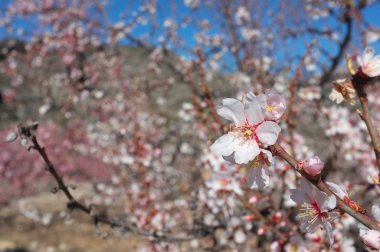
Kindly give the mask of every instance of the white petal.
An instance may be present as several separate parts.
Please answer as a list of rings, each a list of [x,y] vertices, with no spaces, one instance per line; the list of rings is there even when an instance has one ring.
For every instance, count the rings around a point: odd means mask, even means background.
[[[373,205],[371,209],[371,212],[374,218],[378,221],[380,221],[380,207],[377,205]]]
[[[308,202],[311,202],[309,201],[314,200],[314,192],[315,192],[314,188],[313,188],[311,183],[306,179],[302,177],[300,183],[301,190],[306,194],[309,199]]]
[[[247,97],[246,97],[248,102],[251,102],[254,98],[255,100],[255,96],[256,97],[252,91],[251,91],[247,93]]]
[[[254,125],[256,125],[260,123],[264,120],[264,114],[263,114],[259,100],[257,97],[253,97],[250,102],[247,102],[244,107],[244,108],[249,124]]]
[[[291,189],[290,192],[291,193],[290,198],[295,202],[299,204],[301,204],[305,202],[309,202],[309,200],[305,193],[301,190],[297,189]]]
[[[239,100],[231,98],[230,98],[223,99],[222,104],[217,110],[217,113],[222,117],[223,117],[228,120],[234,122],[235,125],[241,125],[244,121],[244,107],[242,103]]]
[[[360,55],[356,57],[356,60],[359,66],[362,66],[363,64],[362,55]]]
[[[228,133],[228,134],[223,135],[216,140],[210,147],[211,151],[219,155],[226,156],[228,156],[232,154],[235,150],[235,146],[239,144],[239,142],[236,136],[235,137],[232,133]]]
[[[14,132],[10,132],[6,137],[5,141],[9,143],[12,142],[14,142],[18,137],[18,135]]]
[[[333,234],[332,233],[333,229],[332,231],[332,226],[328,221],[324,220],[322,220],[322,224],[324,228],[327,235],[330,247],[332,247],[332,246],[334,242]]]
[[[247,237],[246,236],[245,232],[243,231],[241,230],[243,229],[240,229],[234,233],[234,240],[237,244],[241,244],[245,242]]]
[[[321,223],[320,219],[315,220],[315,221],[310,223],[308,218],[300,217],[300,215],[297,215],[296,219],[301,222],[301,223],[300,227],[302,231],[304,231],[308,233],[314,233],[317,228],[321,225]]]
[[[254,159],[260,152],[260,150],[257,143],[253,140],[248,140],[246,141],[241,143],[235,146],[235,160],[237,164],[246,164],[250,161]]]
[[[367,47],[363,53],[362,58],[364,64],[367,64],[371,59],[374,56],[375,52],[375,51],[373,47]]]
[[[257,136],[260,141],[261,142],[266,145],[272,145],[277,141],[278,135],[281,130],[281,129],[277,123],[270,121],[265,121],[255,130]]]
[[[360,237],[364,235],[368,230],[369,232],[369,228],[364,225],[360,223],[358,225],[359,231],[359,235]]]
[[[371,77],[375,77],[380,75],[380,55],[378,55],[371,59],[371,60],[369,64],[369,69],[366,74]]]
[[[267,104],[267,95],[263,94],[259,94],[261,95],[258,95],[258,98],[260,103],[262,107],[265,107]]]
[[[378,66],[376,65],[380,64],[380,55],[377,55],[371,59],[372,64],[375,66]]]
[[[336,197],[334,195],[330,195],[325,201],[322,206],[321,209],[322,212],[327,212],[327,211],[335,208],[336,206]]]
[[[345,196],[346,196],[349,194],[338,185],[334,183],[330,182],[326,182],[326,183],[331,191],[336,194],[339,198],[343,200]]]
[[[271,152],[267,150],[263,149],[260,149],[261,153],[263,153],[266,157],[271,165],[272,161],[273,163],[273,156]]]

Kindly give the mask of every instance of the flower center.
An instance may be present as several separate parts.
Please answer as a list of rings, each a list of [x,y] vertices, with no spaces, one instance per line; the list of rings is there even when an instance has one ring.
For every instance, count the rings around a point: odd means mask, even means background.
[[[235,127],[235,130],[240,133],[240,134],[245,140],[249,140],[252,139],[257,141],[258,139],[255,133],[256,127],[247,123],[243,124],[245,125]]]
[[[269,112],[273,112],[275,108],[275,106],[273,105],[267,105],[265,106],[265,110],[267,110]]]
[[[327,217],[327,213],[321,212],[321,211],[317,203],[316,202],[312,202],[311,204],[305,202],[305,203],[302,204],[300,211],[299,217],[307,219],[308,223],[312,224],[313,223],[318,219],[323,217]]]
[[[291,244],[289,248],[290,250],[290,252],[297,252],[298,250],[298,245],[292,244]]]
[[[266,156],[261,151],[260,154],[255,157],[256,158],[252,160],[248,163],[250,168],[254,168],[254,169],[258,168],[262,168],[264,166],[269,166],[270,164],[270,163]]]

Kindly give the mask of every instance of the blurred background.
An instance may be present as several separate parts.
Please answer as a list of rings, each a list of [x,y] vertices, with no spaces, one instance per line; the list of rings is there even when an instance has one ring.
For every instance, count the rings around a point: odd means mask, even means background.
[[[376,0],[343,0],[339,1],[297,0],[269,1],[241,0],[1,0],[0,8],[0,251],[297,251],[307,244],[310,251],[328,251],[323,231],[305,237],[298,228],[295,218],[296,208],[289,200],[288,189],[296,187],[298,177],[279,159],[272,170],[271,185],[263,192],[248,189],[244,181],[248,167],[231,165],[211,153],[208,146],[228,129],[228,124],[216,115],[216,108],[224,97],[241,97],[246,91],[261,93],[268,89],[273,89],[288,99],[288,112],[281,125],[283,130],[279,140],[299,160],[317,153],[326,164],[324,177],[344,186],[352,192],[352,198],[367,207],[375,203],[380,193],[373,181],[377,168],[366,129],[355,112],[356,106],[334,104],[328,97],[335,80],[349,76],[345,64],[345,53],[354,59],[368,46],[373,46],[380,53],[380,3]],[[103,226],[95,227],[88,216],[75,211],[71,213],[66,209],[66,201],[61,192],[51,193],[55,183],[38,154],[28,150],[17,141],[11,143],[5,142],[20,122],[39,121],[37,136],[67,184],[74,187],[73,194],[87,205],[96,205],[98,210],[106,215],[122,218],[142,229],[198,237],[182,242],[153,241],[149,238]],[[350,217],[346,216],[335,224],[335,251],[364,251],[356,225]],[[380,89],[374,84],[370,89],[371,112],[376,123],[380,123]]]

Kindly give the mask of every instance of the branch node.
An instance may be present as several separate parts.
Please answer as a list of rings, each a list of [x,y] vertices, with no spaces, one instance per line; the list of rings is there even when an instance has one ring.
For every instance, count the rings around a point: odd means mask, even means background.
[[[56,194],[59,190],[59,188],[58,187],[54,187],[51,189],[51,193]]]
[[[364,120],[364,116],[362,111],[358,109],[356,111],[362,120]]]

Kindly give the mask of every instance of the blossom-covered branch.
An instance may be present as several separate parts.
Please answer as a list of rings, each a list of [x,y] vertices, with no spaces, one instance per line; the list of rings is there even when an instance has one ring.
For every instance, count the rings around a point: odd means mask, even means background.
[[[363,54],[357,57],[358,69],[351,69],[352,75],[352,83],[358,95],[360,102],[361,107],[361,111],[358,111],[360,116],[365,123],[367,127],[371,140],[374,151],[376,157],[376,161],[379,172],[378,177],[374,179],[378,184],[380,180],[380,137],[378,131],[374,125],[369,112],[369,107],[366,89],[368,85],[376,81],[376,79],[380,74],[380,55],[375,56],[375,50],[371,47],[367,47],[363,53]]]
[[[232,98],[224,99],[216,112],[221,116],[234,123],[232,130],[215,141],[211,148],[216,153],[222,156],[227,161],[245,166],[249,169],[247,179],[248,185],[252,188],[264,189],[269,183],[270,168],[273,161],[273,156],[280,157],[290,164],[303,178],[301,182],[301,190],[291,190],[291,198],[296,202],[302,205],[301,212],[298,216],[303,223],[300,227],[308,232],[314,232],[318,226],[323,226],[328,236],[329,244],[333,246],[333,228],[330,222],[339,217],[338,209],[349,214],[369,229],[380,231],[380,227],[375,220],[368,216],[362,207],[350,199],[347,193],[336,184],[322,181],[320,174],[325,166],[318,156],[302,161],[298,161],[286,152],[277,141],[281,129],[277,123],[283,115],[286,109],[286,100],[271,90],[265,94],[256,95],[249,93],[240,101]],[[310,183],[314,186],[320,190],[313,189]]]
[[[44,161],[46,165],[46,170],[50,173],[57,183],[57,187],[55,191],[62,191],[67,199],[67,207],[70,211],[79,210],[91,217],[95,225],[101,224],[105,224],[112,228],[125,233],[130,232],[134,234],[146,237],[156,241],[175,242],[180,242],[192,240],[194,239],[211,235],[218,226],[207,227],[205,226],[200,227],[196,230],[184,231],[185,234],[171,234],[160,231],[143,230],[128,222],[124,221],[117,217],[109,217],[97,213],[95,209],[91,206],[87,206],[76,199],[69,189],[69,186],[65,184],[62,176],[58,174],[56,169],[50,160],[45,150],[45,148],[40,145],[36,137],[35,132],[38,127],[38,122],[31,125],[26,125],[20,124],[18,127],[18,132],[17,136],[21,138],[23,145],[28,147],[28,150],[36,150],[40,156]],[[15,136],[12,140],[16,140]]]
[[[285,160],[299,173],[310,182],[316,186],[320,191],[324,192],[328,195],[335,195],[337,199],[337,206],[345,212],[349,214],[357,220],[362,223],[366,226],[372,229],[379,230],[380,232],[380,226],[377,225],[375,220],[371,219],[368,215],[364,214],[358,212],[353,209],[337,195],[333,193],[329,186],[325,182],[321,180],[319,174],[313,177],[304,170],[300,170],[298,164],[297,160],[288,154],[280,145],[276,143],[276,144],[270,147],[272,152],[276,155],[280,157]]]

